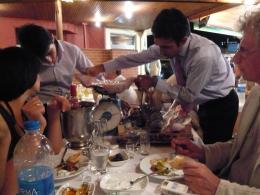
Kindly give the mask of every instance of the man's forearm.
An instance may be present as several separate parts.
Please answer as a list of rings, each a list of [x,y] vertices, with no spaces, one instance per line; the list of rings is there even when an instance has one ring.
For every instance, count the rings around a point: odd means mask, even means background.
[[[105,72],[105,69],[103,64],[98,64],[100,65],[97,65],[93,67],[89,67],[85,69],[84,74],[92,76],[96,76],[100,73]]]

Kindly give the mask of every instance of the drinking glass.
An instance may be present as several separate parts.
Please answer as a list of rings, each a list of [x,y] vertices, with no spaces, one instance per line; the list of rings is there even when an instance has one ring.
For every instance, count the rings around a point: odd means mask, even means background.
[[[106,173],[106,169],[108,161],[109,152],[109,148],[103,145],[100,145],[94,144],[91,149],[90,153],[92,166],[93,166],[94,170],[101,174],[102,174]]]
[[[126,131],[126,145],[125,147],[129,157],[132,158],[134,158],[134,155],[136,150],[139,143],[139,138],[138,131],[137,131],[133,129]]]
[[[126,142],[125,148],[128,156],[131,160],[132,159],[134,158],[135,150],[135,144],[131,142]]]
[[[150,151],[150,137],[148,132],[146,131],[142,131],[139,133],[140,143],[140,153],[144,155],[148,155]]]

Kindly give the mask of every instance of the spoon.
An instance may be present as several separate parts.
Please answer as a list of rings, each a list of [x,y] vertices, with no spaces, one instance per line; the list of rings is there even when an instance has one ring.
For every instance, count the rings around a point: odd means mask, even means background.
[[[141,176],[135,179],[130,181],[130,185],[131,187],[136,183],[137,183],[142,180],[146,177],[151,175],[155,173],[151,173],[151,174]]]

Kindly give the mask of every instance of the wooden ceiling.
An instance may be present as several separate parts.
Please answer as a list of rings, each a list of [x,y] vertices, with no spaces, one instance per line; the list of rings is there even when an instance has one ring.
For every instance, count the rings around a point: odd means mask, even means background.
[[[134,1],[135,10],[131,19],[126,19],[123,12],[125,1],[117,1],[103,0],[99,1],[93,0],[74,0],[73,3],[62,2],[62,8],[63,22],[67,22],[77,24],[87,23],[89,25],[93,25],[94,21],[94,16],[97,11],[99,11],[102,17],[102,25],[106,27],[126,29],[132,29],[138,31],[150,28],[155,17],[162,9],[174,7],[183,11],[190,19],[194,19],[208,15],[237,6],[241,5],[242,0],[194,0],[184,1],[186,0],[168,1],[159,0],[151,1],[145,0],[141,1],[137,0]],[[55,21],[55,0],[0,0],[0,17],[29,18],[43,20]]]

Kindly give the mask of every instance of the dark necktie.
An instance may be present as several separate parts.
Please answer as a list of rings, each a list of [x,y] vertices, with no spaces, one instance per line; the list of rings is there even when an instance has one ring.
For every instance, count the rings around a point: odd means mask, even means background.
[[[186,83],[184,71],[181,65],[180,59],[176,57],[175,60],[174,68],[175,70],[175,74],[177,82],[177,84],[181,86],[185,86]]]

